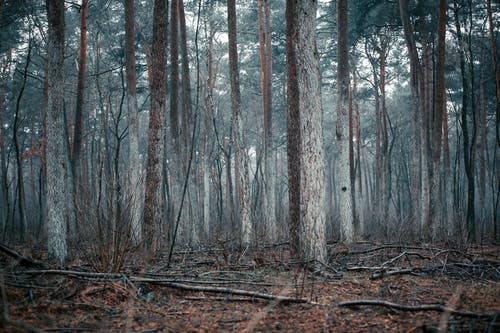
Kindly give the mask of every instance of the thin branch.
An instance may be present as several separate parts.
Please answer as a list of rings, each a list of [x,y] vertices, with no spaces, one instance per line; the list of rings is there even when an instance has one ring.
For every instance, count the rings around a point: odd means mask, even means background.
[[[466,311],[455,310],[451,308],[441,305],[421,305],[411,306],[399,304],[381,300],[355,300],[353,301],[346,301],[337,303],[337,306],[340,307],[369,306],[380,306],[402,311],[408,312],[429,311],[433,311],[443,313],[447,313],[460,316],[477,318],[480,317],[494,317],[498,315],[498,313],[489,313],[483,314]]]

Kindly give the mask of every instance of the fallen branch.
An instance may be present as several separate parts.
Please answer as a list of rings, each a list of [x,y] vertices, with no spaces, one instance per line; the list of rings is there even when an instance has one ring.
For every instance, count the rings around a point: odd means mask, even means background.
[[[0,242],[0,251],[10,256],[11,257],[15,258],[20,265],[26,267],[42,268],[46,268],[49,266],[42,262],[40,262],[25,256],[15,250],[10,248],[4,244]]]
[[[163,279],[158,279],[134,276],[128,277],[123,274],[83,272],[67,270],[33,270],[21,272],[24,274],[37,275],[49,274],[56,275],[65,275],[70,277],[81,278],[105,280],[110,280],[127,279],[132,282],[146,283],[164,286],[177,289],[189,291],[195,291],[213,293],[219,293],[257,298],[261,299],[272,300],[287,303],[305,303],[317,305],[320,303],[313,302],[303,298],[298,298],[273,295],[273,294],[251,291],[247,290],[219,287],[192,285],[188,285],[183,283],[173,282],[171,280]]]
[[[448,313],[452,315],[456,315],[464,317],[483,318],[487,317],[488,318],[493,317],[498,315],[498,313],[494,313],[482,314],[466,311],[455,310],[451,308],[441,305],[421,305],[411,306],[399,304],[381,300],[356,300],[352,301],[346,301],[338,303],[337,304],[338,307],[346,307],[363,306],[363,305],[370,306],[380,306],[390,308],[397,310],[408,312],[429,311],[433,311],[443,313]]]
[[[182,290],[191,291],[214,293],[220,293],[232,295],[244,296],[262,299],[270,300],[274,300],[279,302],[288,303],[305,303],[317,305],[319,303],[312,302],[307,299],[276,295],[254,291],[245,290],[219,287],[214,287],[194,285],[190,285],[174,282],[170,282],[152,279],[148,278],[136,277],[131,277],[130,280],[136,282],[147,283],[159,285]]]

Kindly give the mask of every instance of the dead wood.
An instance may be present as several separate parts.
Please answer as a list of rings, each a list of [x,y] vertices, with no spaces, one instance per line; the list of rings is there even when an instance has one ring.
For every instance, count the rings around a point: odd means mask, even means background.
[[[456,315],[464,317],[483,318],[492,318],[499,315],[496,313],[488,313],[484,314],[465,311],[456,310],[442,305],[420,305],[412,306],[399,304],[381,300],[355,300],[353,301],[346,301],[337,303],[337,307],[345,307],[368,306],[380,306],[402,311],[409,312],[429,311],[433,311],[443,313],[448,313],[452,315]]]
[[[20,265],[25,267],[32,268],[47,268],[48,266],[47,264],[35,260],[25,256],[13,249],[2,243],[0,243],[0,251],[6,254],[11,257],[15,258]]]

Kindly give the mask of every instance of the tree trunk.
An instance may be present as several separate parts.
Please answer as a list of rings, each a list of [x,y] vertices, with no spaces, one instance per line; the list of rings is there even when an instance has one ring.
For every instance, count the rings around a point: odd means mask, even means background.
[[[47,0],[48,34],[47,33],[48,43],[47,47],[48,53],[48,95],[47,118],[47,219],[48,253],[62,264],[66,259],[68,254],[66,238],[68,206],[67,202],[72,193],[67,193],[66,176],[70,169],[67,146],[68,144],[65,136],[64,111],[64,10],[64,0]]]
[[[270,16],[269,5],[267,0],[258,0],[258,22],[260,51],[261,73],[262,106],[263,112],[264,155],[264,198],[263,203],[264,207],[263,211],[267,234],[271,242],[276,241],[277,237],[275,209],[274,176],[272,172],[273,153],[272,152],[272,53],[270,31]]]
[[[236,189],[238,196],[238,212],[241,229],[241,235],[243,243],[250,243],[253,231],[252,230],[250,206],[249,170],[247,154],[243,145],[242,130],[241,103],[241,96],[240,92],[237,45],[237,33],[235,0],[227,0],[228,22],[229,71],[231,87],[232,133],[232,144],[235,154],[235,167]]]
[[[128,155],[128,161],[129,165],[128,174],[128,199],[130,200],[129,211],[133,244],[138,245],[142,239],[142,227],[141,222],[143,198],[141,176],[141,164],[139,150],[139,119],[136,87],[135,50],[134,15],[134,0],[125,0],[125,51],[126,71],[127,93],[128,129],[129,148]]]
[[[299,96],[298,71],[298,57],[296,48],[298,29],[297,21],[298,11],[296,1],[286,1],[286,54],[287,74],[288,78],[287,83],[287,151],[288,173],[289,217],[290,243],[291,253],[292,257],[301,258],[300,247],[300,184],[301,180],[300,173],[301,168],[300,161],[300,148],[301,143],[300,122]]]
[[[463,139],[463,150],[464,166],[467,179],[467,211],[466,215],[467,237],[468,241],[475,241],[475,236],[474,189],[474,174],[472,156],[470,155],[469,132],[467,122],[467,115],[469,96],[469,84],[467,80],[467,76],[465,70],[465,52],[459,16],[457,3],[454,3],[455,27],[456,25],[460,61],[460,69],[462,80],[462,101],[461,124]]]
[[[170,19],[170,66],[171,70],[170,75],[170,133],[173,150],[177,155],[179,152],[179,123],[178,106],[179,84],[178,86],[179,79],[178,32],[179,27],[178,10],[178,0],[171,0]]]
[[[443,207],[441,189],[441,176],[442,172],[441,161],[441,151],[442,144],[444,115],[446,112],[446,104],[445,59],[445,45],[446,23],[446,0],[439,0],[437,54],[435,79],[434,104],[432,136],[432,159],[431,182],[431,186],[430,190],[431,194],[430,220],[443,221]]]
[[[74,183],[75,199],[76,201],[76,194],[80,192],[79,185],[82,179],[81,168],[81,162],[83,127],[83,110],[85,91],[86,60],[87,40],[87,26],[88,4],[88,0],[83,0],[80,9],[80,47],[78,71],[78,77],[76,103],[75,116],[75,122],[73,140],[73,148],[71,162]]]
[[[339,196],[341,231],[342,240],[347,243],[354,242],[354,221],[352,207],[352,187],[350,174],[349,145],[348,125],[349,123],[348,115],[349,95],[349,66],[348,43],[347,4],[347,0],[337,0],[337,31],[338,47],[337,98],[337,112],[336,135],[338,154],[338,158],[337,179],[340,191]]]
[[[324,144],[323,139],[323,117],[321,101],[321,82],[315,33],[316,25],[316,2],[305,0],[287,1],[287,55],[289,88],[288,93],[289,126],[288,143],[292,148],[289,152],[289,176],[298,165],[300,177],[289,177],[289,186],[299,193],[299,216],[293,216],[296,220],[291,220],[292,235],[292,241],[297,241],[294,237],[298,238],[298,244],[292,244],[292,249],[298,249],[299,259],[307,261],[313,260],[324,262],[326,255],[326,244],[325,235],[326,225],[325,202]],[[294,204],[296,193],[291,191],[289,201]],[[350,182],[349,171],[347,167],[347,181]],[[298,185],[293,183],[299,179]],[[290,209],[297,209],[291,205]]]
[[[413,131],[410,145],[409,158],[410,202],[410,209],[409,216],[415,228],[416,223],[420,221],[422,203],[421,198],[420,162],[421,150],[420,144],[421,140],[420,132],[422,131],[422,123],[419,86],[421,74],[421,69],[418,56],[414,34],[410,23],[408,7],[408,0],[399,0],[400,14],[403,27],[404,36],[406,45],[410,59],[410,84],[411,92],[410,111],[412,115]]]
[[[31,41],[31,37],[28,45],[28,49],[21,87],[17,97],[14,117],[13,130],[14,148],[16,161],[17,179],[18,210],[20,226],[20,241],[24,241],[26,235],[27,227],[26,214],[25,207],[26,209],[25,195],[24,180],[22,150],[24,150],[24,144],[19,142],[19,129],[21,126],[20,114],[21,102],[26,85],[28,73],[28,68],[31,61],[31,56],[32,48]]]
[[[185,160],[187,161],[188,147],[189,144],[188,139],[190,136],[190,125],[192,125],[193,118],[192,114],[191,93],[190,75],[189,66],[189,59],[187,46],[186,25],[183,0],[179,0],[178,7],[178,15],[180,26],[180,34],[182,73],[182,138],[183,140],[185,156]]]
[[[164,139],[164,133],[166,106],[166,36],[167,8],[166,1],[162,0],[154,0],[152,60],[151,63],[153,75],[151,79],[151,99],[149,125],[148,152],[144,209],[144,246],[150,255],[154,255],[160,247],[161,230],[160,230],[165,205],[162,195],[162,189],[164,182],[163,176]]]

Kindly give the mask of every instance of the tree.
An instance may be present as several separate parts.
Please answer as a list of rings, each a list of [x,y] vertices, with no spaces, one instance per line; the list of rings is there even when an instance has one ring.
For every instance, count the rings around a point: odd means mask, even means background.
[[[125,51],[126,71],[127,93],[128,126],[129,148],[128,156],[129,162],[129,182],[128,186],[130,205],[130,218],[133,241],[138,245],[142,238],[141,211],[142,213],[142,196],[137,193],[141,193],[141,165],[139,149],[139,126],[137,94],[136,88],[135,47],[134,42],[135,38],[134,29],[134,0],[125,0]]]
[[[82,143],[83,119],[83,112],[85,88],[86,62],[87,38],[87,27],[88,5],[88,0],[83,0],[80,9],[80,48],[78,70],[78,77],[75,116],[75,121],[72,156],[71,160],[74,183],[75,198],[76,200],[76,194],[79,190],[77,187],[82,177],[80,167],[81,163]]]
[[[164,200],[162,196],[163,179],[164,133],[166,106],[166,26],[167,10],[166,1],[162,0],[155,0],[154,4],[153,25],[153,37],[151,67],[154,74],[151,78],[150,88],[151,92],[151,98],[149,120],[148,155],[146,173],[146,182],[144,208],[144,246],[151,256],[158,250],[161,233],[160,226],[163,218]]]
[[[232,146],[234,150],[235,158],[235,166],[236,192],[238,196],[238,215],[241,228],[241,235],[243,243],[248,243],[251,241],[252,231],[250,204],[249,169],[247,155],[243,145],[242,131],[241,100],[238,59],[237,42],[237,35],[236,12],[235,0],[227,0],[227,7],[228,37],[229,59],[229,72],[231,88],[231,106]]]
[[[286,11],[287,27],[287,59],[288,89],[287,93],[288,109],[288,159],[291,247],[294,254],[304,261],[316,260],[321,262],[325,260],[326,254],[325,225],[326,221],[325,208],[323,126],[323,117],[321,99],[321,82],[319,70],[319,61],[316,43],[316,2],[307,0],[287,1]]]
[[[259,52],[261,65],[261,81],[262,99],[263,121],[264,147],[264,196],[263,200],[264,208],[264,218],[266,221],[267,235],[271,241],[276,240],[277,235],[275,209],[274,186],[274,176],[272,164],[273,160],[272,145],[273,145],[272,138],[272,51],[270,27],[270,14],[269,5],[267,0],[258,0],[258,7]]]
[[[437,53],[435,83],[433,122],[434,127],[432,133],[433,137],[432,146],[432,159],[431,182],[431,200],[430,219],[442,220],[438,214],[443,211],[441,189],[440,185],[441,177],[441,164],[440,162],[443,131],[444,114],[446,113],[446,97],[445,74],[445,45],[446,23],[446,0],[439,0],[438,28]]]
[[[349,95],[350,85],[349,74],[348,33],[347,0],[337,0],[337,34],[338,44],[337,95],[337,112],[336,135],[338,154],[338,180],[340,188],[339,198],[342,240],[350,244],[354,239],[354,220],[352,206],[352,201],[353,197],[350,167],[351,162],[349,149],[350,145],[350,138],[348,130],[349,122]]]
[[[67,142],[65,135],[64,112],[64,73],[63,69],[64,61],[64,0],[46,0],[48,24],[47,42],[48,74],[47,130],[46,128],[47,142],[46,150],[47,158],[47,191],[46,195],[47,205],[47,230],[49,255],[63,263],[68,255],[66,238],[68,210],[73,209],[68,202],[73,202],[67,186],[70,170]]]
[[[413,133],[410,145],[410,159],[409,166],[411,214],[410,215],[413,221],[419,221],[422,213],[420,212],[421,206],[420,187],[421,181],[419,176],[421,151],[420,146],[422,127],[420,101],[420,91],[419,87],[421,78],[421,69],[413,30],[410,22],[408,4],[408,0],[400,0],[399,4],[401,20],[403,28],[404,37],[410,60],[410,87],[411,91],[410,112],[412,116],[413,126]]]

